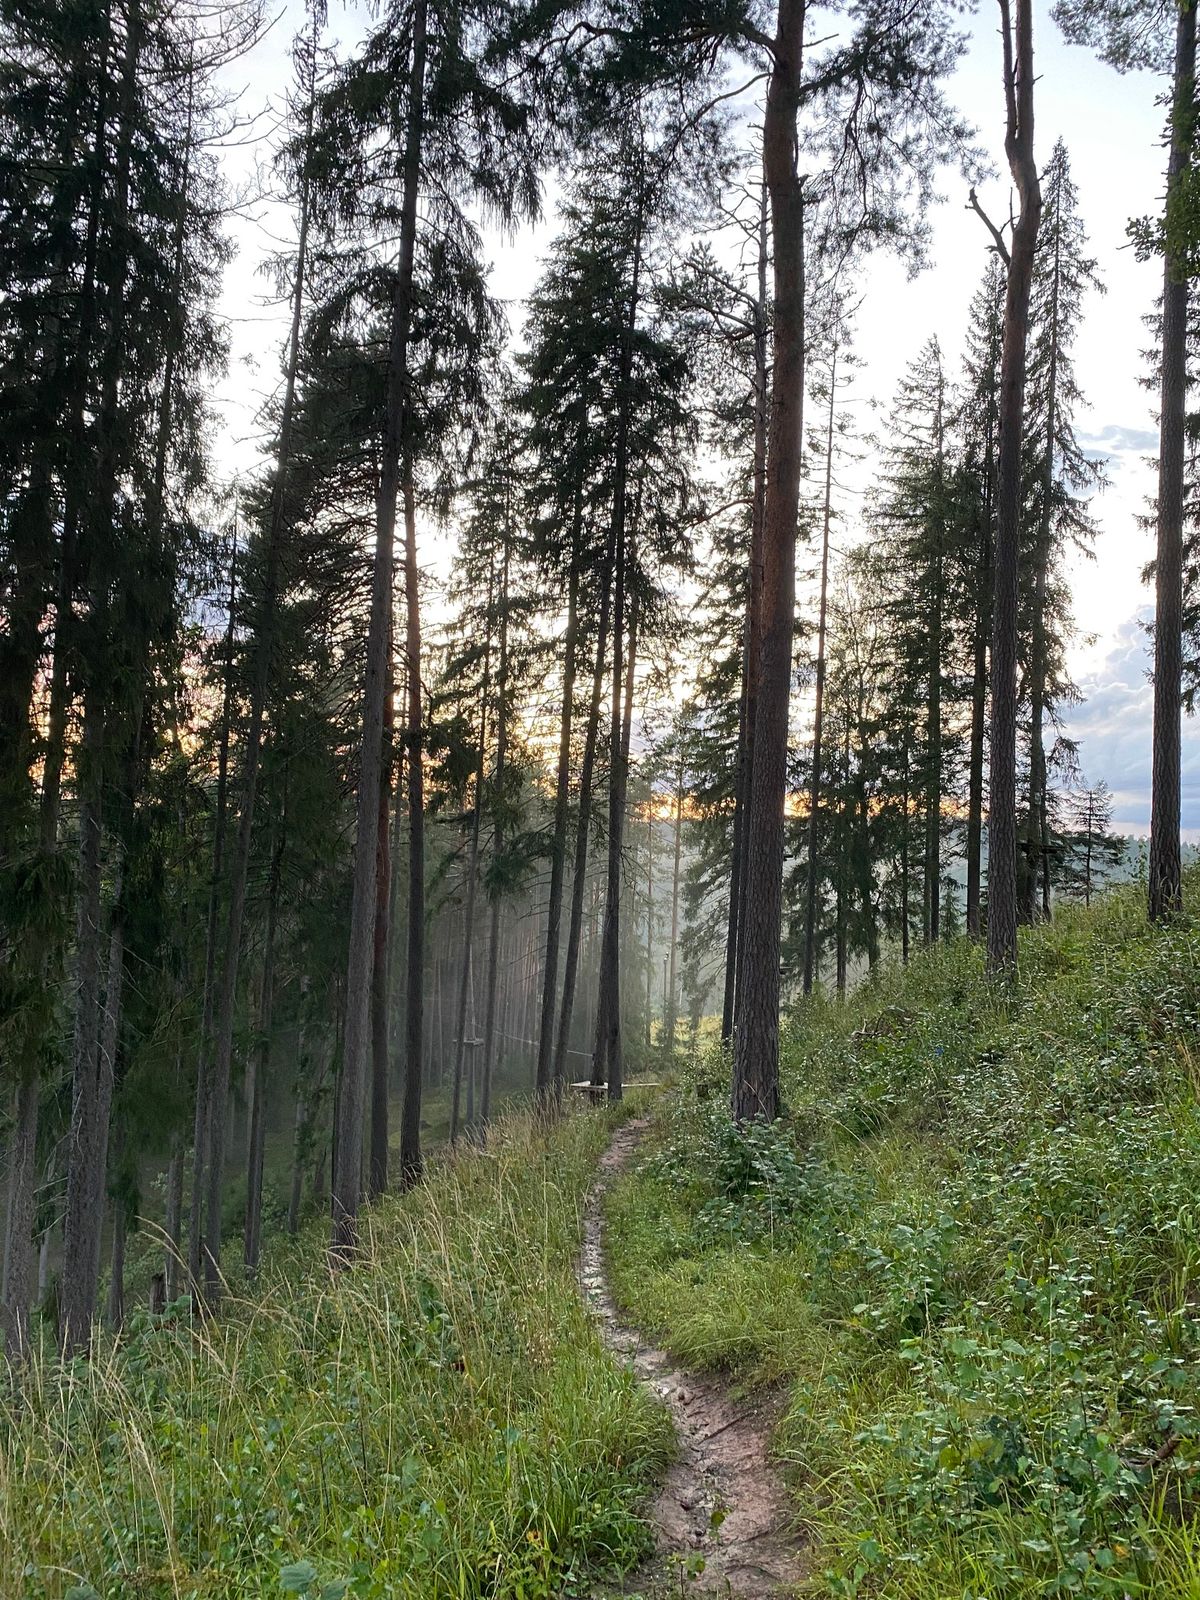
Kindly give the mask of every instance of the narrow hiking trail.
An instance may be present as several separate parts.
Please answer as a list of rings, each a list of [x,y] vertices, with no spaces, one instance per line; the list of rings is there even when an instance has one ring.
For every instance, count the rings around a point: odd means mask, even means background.
[[[608,1347],[631,1364],[636,1374],[669,1408],[677,1436],[678,1454],[650,1511],[659,1544],[655,1562],[628,1577],[620,1593],[656,1595],[668,1592],[728,1596],[735,1600],[779,1600],[794,1593],[805,1573],[804,1554],[786,1489],[770,1455],[769,1437],[779,1409],[766,1398],[734,1394],[720,1378],[683,1371],[668,1353],[644,1342],[640,1334],[623,1321],[609,1289],[604,1259],[603,1196],[610,1182],[624,1169],[649,1126],[648,1117],[631,1119],[618,1129],[601,1160],[586,1211],[580,1277],[583,1292]]]

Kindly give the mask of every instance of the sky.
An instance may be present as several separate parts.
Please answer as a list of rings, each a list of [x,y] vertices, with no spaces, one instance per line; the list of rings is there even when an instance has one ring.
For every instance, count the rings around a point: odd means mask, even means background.
[[[1158,208],[1163,185],[1161,82],[1144,72],[1120,75],[1059,37],[1046,3],[1035,5],[1036,151],[1043,164],[1060,135],[1067,144],[1089,241],[1106,293],[1088,295],[1075,356],[1077,379],[1088,404],[1075,420],[1084,447],[1106,459],[1109,482],[1092,504],[1100,530],[1092,559],[1072,557],[1070,575],[1078,630],[1068,661],[1085,699],[1065,715],[1065,732],[1077,742],[1086,781],[1107,780],[1116,800],[1114,822],[1121,831],[1141,835],[1148,829],[1151,711],[1146,629],[1152,598],[1140,575],[1152,552],[1153,534],[1137,523],[1154,488],[1155,400],[1142,384],[1149,334],[1144,324],[1162,281],[1158,263],[1138,262],[1126,236],[1127,221]],[[929,266],[914,279],[897,260],[876,256],[862,271],[854,345],[865,366],[856,386],[857,397],[885,408],[905,367],[932,333],[938,335],[952,372],[962,347],[969,302],[986,264],[988,240],[983,224],[967,207],[966,185],[956,173],[944,173],[933,218]],[[261,462],[260,406],[278,381],[286,313],[271,303],[261,263],[290,233],[288,212],[266,200],[249,204],[230,226],[238,252],[227,273],[220,310],[229,323],[230,369],[215,393],[218,469],[228,476],[254,471]],[[996,5],[984,0],[967,24],[971,44],[950,86],[950,94],[974,125],[996,171],[978,190],[982,205],[995,220],[1009,214],[1009,185],[1003,167],[1003,107]],[[242,113],[265,133],[290,81],[289,40],[304,23],[303,0],[285,0],[261,44],[228,72],[228,87],[240,92]],[[532,285],[554,226],[552,216],[512,238],[488,237],[492,287],[519,331],[522,297]],[[1190,722],[1184,728],[1183,819],[1185,837],[1200,841],[1200,731]],[[367,11],[333,1],[327,37],[351,46],[368,23]],[[248,140],[225,152],[230,182],[249,186],[266,145]],[[428,536],[427,555],[435,563],[449,552],[428,547],[449,534]]]

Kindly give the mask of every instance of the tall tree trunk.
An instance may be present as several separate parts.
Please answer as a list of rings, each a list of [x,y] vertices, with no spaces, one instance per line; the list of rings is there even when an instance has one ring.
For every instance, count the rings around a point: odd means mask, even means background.
[[[107,1317],[110,1329],[118,1333],[123,1325],[125,1300],[125,1272],[127,1229],[127,1215],[123,1199],[118,1199],[113,1207],[109,1292],[108,1296]]]
[[[64,1354],[70,1357],[87,1349],[95,1310],[96,1281],[90,1269],[100,1224],[95,1214],[95,1174],[98,1163],[98,1071],[101,976],[101,823],[98,767],[102,759],[102,716],[94,694],[89,693],[85,701],[80,783],[84,798],[80,811],[75,968],[76,1007],[72,1059],[72,1095],[65,1236],[70,1242],[70,1254],[65,1260],[60,1305],[60,1338]]]
[[[731,1110],[739,1122],[759,1117],[773,1121],[779,1110],[779,1037],[781,918],[788,732],[795,602],[795,548],[802,455],[805,354],[804,192],[796,162],[806,6],[803,0],[780,0],[763,127],[763,172],[769,195],[774,239],[774,335],[764,519],[761,635],[755,646],[759,662],[759,692],[754,720],[750,793],[746,816],[745,918],[741,939]]]
[[[592,1080],[595,1085],[606,1084],[610,1100],[621,1100],[623,1093],[623,1052],[621,972],[620,965],[624,825],[637,633],[637,603],[631,605],[627,648],[622,659],[620,620],[622,609],[622,564],[619,560],[616,590],[613,672],[612,733],[610,748],[609,817],[605,904],[601,935],[597,1012]]]
[[[165,1304],[172,1304],[179,1297],[182,1242],[184,1176],[184,1143],[182,1134],[177,1134],[172,1144],[166,1179],[164,1217],[164,1232],[165,1242],[163,1274]]]
[[[744,929],[747,843],[746,819],[753,765],[753,739],[757,711],[760,662],[758,648],[761,632],[768,423],[768,313],[767,290],[768,248],[768,192],[765,180],[760,189],[757,271],[757,296],[754,311],[754,413],[751,530],[742,649],[742,689],[739,706],[739,730],[733,829],[733,847],[727,927],[721,1039],[728,1046],[733,1040],[736,1017],[739,952]]]
[[[331,1260],[345,1267],[358,1249],[357,1221],[362,1189],[363,1119],[369,1045],[369,1002],[373,964],[379,796],[382,777],[384,703],[386,698],[388,643],[393,603],[394,536],[398,495],[402,489],[405,503],[406,659],[408,678],[407,740],[410,820],[408,1051],[408,1086],[416,1085],[417,1127],[409,1127],[407,1092],[401,1149],[401,1181],[409,1185],[420,1173],[419,1124],[421,998],[419,991],[422,982],[424,917],[420,633],[412,455],[407,439],[410,334],[424,109],[427,11],[425,0],[417,0],[413,13],[398,259],[391,307],[386,413],[376,512],[376,536],[363,708],[346,998],[346,1023],[339,1109],[337,1158],[332,1189]]]
[[[563,986],[554,1058],[554,1078],[557,1093],[561,1094],[566,1082],[566,1060],[570,1045],[574,1001],[582,941],[584,904],[588,861],[593,780],[605,675],[615,559],[614,530],[610,523],[607,548],[601,575],[601,589],[596,654],[579,782],[579,805],[576,833],[570,918],[564,967]]]
[[[472,967],[479,860],[480,831],[483,811],[486,763],[487,715],[490,686],[492,613],[493,609],[493,573],[489,572],[489,580],[483,673],[479,709],[479,746],[474,782],[474,796],[468,856],[466,899],[464,909],[464,935],[454,1043],[455,1048],[450,1126],[450,1143],[456,1143],[459,1129],[460,1098],[465,1054],[468,1001],[473,980]],[[468,1109],[468,1122],[473,1121],[473,1103]],[[467,1097],[473,1101],[473,1084]]]
[[[93,602],[84,626],[90,632],[92,647],[84,709],[83,755],[78,773],[80,797],[80,865],[78,895],[76,999],[72,1061],[72,1107],[68,1154],[60,1337],[63,1355],[70,1357],[87,1350],[96,1313],[104,1175],[108,1132],[100,1010],[102,807],[108,727],[107,682],[101,687],[110,647],[113,516],[120,469],[118,420],[123,356],[129,237],[129,202],[138,68],[143,39],[140,7],[135,0],[128,8],[120,93],[120,111],[109,237],[103,280],[108,299],[106,336],[100,354],[101,392],[96,421],[95,481],[83,512],[89,533],[88,579]]]
[[[497,737],[494,788],[496,797],[493,828],[493,860],[499,860],[505,847],[505,795],[508,733],[510,564],[511,554],[511,529],[506,525],[501,580],[498,676],[497,683]],[[496,1030],[498,955],[501,935],[500,924],[501,899],[498,890],[492,895],[484,1030],[482,1073],[481,1120],[485,1128],[490,1120],[496,1055]]]
[[[562,906],[564,888],[569,800],[572,732],[579,633],[578,609],[583,505],[582,473],[576,487],[573,513],[561,713],[550,870],[535,1089],[542,1100],[547,1098],[551,1086]]]
[[[1047,764],[1044,727],[1047,710],[1048,642],[1046,608],[1053,525],[1053,499],[1058,418],[1057,395],[1059,348],[1059,305],[1061,269],[1060,188],[1055,185],[1054,258],[1052,267],[1044,457],[1034,561],[1035,573],[1030,672],[1030,771],[1023,918],[1030,925],[1037,919],[1042,878],[1048,868],[1047,807]]]
[[[823,508],[818,633],[812,761],[809,801],[807,883],[803,984],[804,995],[811,994],[815,977],[819,820],[826,657],[827,614],[831,516],[832,474],[838,349],[835,341],[830,362],[830,386],[826,433],[826,457]]]
[[[674,827],[668,991],[664,1019],[664,1038],[670,1051],[674,1049],[678,1012],[678,965],[679,901],[681,866],[682,818],[684,783],[684,764],[681,750],[678,767]]]
[[[280,819],[270,866],[267,916],[260,998],[259,1035],[254,1052],[253,1090],[250,1107],[250,1130],[247,1167],[247,1189],[243,1242],[245,1267],[251,1276],[257,1273],[261,1252],[263,1170],[264,1165],[266,1089],[272,1053],[278,908],[286,810],[285,817]]]
[[[901,870],[900,874],[901,892],[901,957],[903,965],[907,965],[910,957],[910,854],[911,798],[908,731],[906,726],[903,749],[902,785]]]
[[[211,871],[209,884],[202,1014],[194,1093],[193,1154],[189,1226],[188,1269],[192,1292],[198,1294],[201,1288],[205,1159],[209,1138],[209,1116],[211,1101],[211,1068],[209,1059],[214,1019],[220,899],[228,821],[228,767],[233,689],[234,625],[237,573],[237,521],[235,512],[233,549],[231,553],[227,628],[225,637],[222,705],[217,754],[217,774]]]
[[[640,198],[632,257],[630,289],[620,353],[619,404],[614,452],[611,540],[614,554],[614,591],[610,737],[609,814],[607,885],[597,996],[597,1017],[592,1072],[593,1084],[608,1083],[610,1098],[621,1098],[620,938],[621,922],[621,855],[623,835],[626,762],[623,745],[623,636],[626,625],[627,579],[633,540],[627,539],[629,440],[632,405],[633,342],[639,316],[644,193]],[[629,663],[633,662],[633,629],[630,625]]]
[[[1148,910],[1151,920],[1160,921],[1182,910],[1180,822],[1181,798],[1181,692],[1182,660],[1184,465],[1186,447],[1188,279],[1169,239],[1164,259],[1154,661],[1154,704]],[[1174,213],[1190,167],[1195,138],[1196,4],[1181,3],[1178,10],[1172,103],[1171,147],[1167,183],[1168,232],[1180,225]]]
[[[944,577],[944,457],[943,378],[939,359],[937,400],[935,416],[936,486],[937,503],[933,523],[933,548],[931,553],[929,637],[927,643],[927,671],[926,742],[928,767],[925,799],[924,904],[923,930],[926,947],[936,944],[940,934],[941,887],[942,713]]]
[[[389,1117],[391,1006],[390,1001],[392,876],[391,823],[394,711],[394,675],[389,624],[389,655],[383,715],[384,758],[378,805],[376,845],[376,894],[373,933],[373,966],[370,1001],[371,1013],[371,1084],[368,1195],[373,1200],[387,1192],[389,1180]]]
[[[14,1091],[4,1256],[5,1271],[3,1317],[4,1350],[12,1358],[22,1357],[27,1350],[29,1313],[33,1298],[34,1249],[33,1238],[36,1204],[36,1164],[40,1087],[37,1077],[30,1075],[21,1079]]]
[[[647,837],[647,902],[646,957],[647,980],[646,985],[645,1043],[648,1050],[653,1045],[652,1025],[653,1013],[653,936],[654,914],[653,855],[654,835],[654,797],[652,786],[648,802]]]
[[[400,1178],[402,1187],[408,1188],[419,1180],[423,1168],[420,1141],[422,1040],[424,1020],[425,917],[424,811],[421,658],[421,641],[414,494],[410,463],[404,487],[407,693],[406,768],[408,783],[409,860],[406,1008],[406,1063],[400,1149]]]
[[[991,665],[991,732],[988,837],[988,970],[996,975],[1015,970],[1017,955],[1016,854],[1016,722],[1022,442],[1027,338],[1032,274],[1041,207],[1041,194],[1034,152],[1032,0],[999,0],[1002,22],[1006,111],[1006,152],[1021,208],[1013,229],[1006,288],[1001,369]]]
[[[271,673],[283,541],[287,517],[287,484],[290,466],[308,244],[310,192],[307,150],[314,122],[315,80],[310,76],[306,131],[306,150],[301,185],[296,270],[275,479],[271,496],[261,609],[255,632],[247,732],[243,756],[241,806],[232,862],[223,958],[215,1010],[215,1039],[209,1095],[207,1140],[193,1158],[205,1168],[206,1199],[203,1256],[204,1298],[213,1309],[220,1297],[220,1263],[227,1110],[231,1072],[235,1010],[263,724]]]
[[[966,849],[966,927],[971,938],[979,940],[982,930],[981,907],[983,786],[988,674],[988,654],[987,639],[990,628],[990,605],[987,601],[990,585],[991,546],[991,498],[989,492],[981,528],[977,578],[979,594],[973,637],[971,710],[968,763],[968,807]]]

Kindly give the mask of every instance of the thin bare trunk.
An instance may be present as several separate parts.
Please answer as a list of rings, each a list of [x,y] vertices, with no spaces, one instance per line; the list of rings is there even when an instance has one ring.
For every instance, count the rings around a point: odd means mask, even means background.
[[[997,975],[1014,971],[1017,958],[1016,843],[1016,719],[1022,439],[1028,322],[1033,264],[1041,207],[1041,194],[1034,152],[1033,91],[1034,86],[1032,0],[999,0],[1002,22],[1006,108],[1006,153],[1021,207],[1013,231],[1007,278],[1001,367],[991,669],[991,733],[988,838],[988,970]]]
[[[389,1181],[390,1008],[392,873],[391,851],[392,758],[394,719],[394,676],[389,628],[388,680],[385,693],[383,723],[384,762],[379,795],[376,846],[376,891],[373,936],[373,965],[371,989],[371,1099],[368,1195],[372,1200],[387,1192]]]
[[[301,185],[296,270],[276,469],[271,500],[261,608],[255,633],[247,731],[243,755],[241,804],[232,865],[223,957],[216,1005],[215,1044],[209,1096],[208,1137],[193,1159],[203,1163],[206,1195],[203,1259],[203,1294],[210,1308],[218,1303],[221,1287],[220,1263],[227,1112],[231,1073],[235,1010],[264,718],[271,673],[283,541],[287,520],[287,487],[290,463],[308,246],[310,186],[306,154]],[[316,83],[310,79],[305,146],[311,137]]]
[[[496,797],[493,843],[493,858],[498,859],[502,854],[505,842],[504,817],[508,730],[509,654],[509,592],[511,545],[511,530],[506,527],[504,552],[501,577],[499,648],[497,691],[497,741],[494,786]],[[481,1121],[485,1127],[490,1120],[496,1052],[496,1026],[498,955],[500,936],[500,895],[492,893],[482,1070]]]
[[[826,432],[826,452],[823,508],[817,655],[812,760],[809,801],[807,881],[803,985],[805,995],[811,994],[815,978],[819,821],[821,790],[824,699],[826,672],[826,651],[834,430],[837,383],[837,346],[835,342],[830,362],[829,397]]]
[[[768,254],[768,190],[765,180],[760,190],[756,304],[754,314],[754,415],[751,530],[742,649],[742,692],[740,697],[738,754],[735,781],[735,799],[721,1035],[723,1043],[732,1044],[736,1020],[739,956],[744,927],[747,844],[747,812],[753,768],[753,744],[760,668],[758,644],[761,633],[768,427],[768,320],[767,287]]]
[[[780,0],[763,127],[763,173],[769,196],[774,244],[774,335],[764,519],[761,624],[759,638],[751,643],[759,662],[758,701],[751,725],[753,744],[749,801],[746,814],[747,853],[743,887],[745,910],[741,938],[731,1108],[738,1122],[759,1117],[773,1121],[779,1110],[779,1039],[781,924],[787,753],[795,599],[795,550],[802,457],[805,355],[804,190],[796,162],[806,0]]]
[[[376,537],[363,704],[346,997],[346,1022],[338,1121],[337,1157],[332,1188],[331,1261],[344,1268],[357,1251],[362,1178],[363,1117],[370,1043],[369,1006],[373,961],[379,802],[383,761],[383,729],[393,597],[395,524],[398,496],[403,492],[405,513],[406,661],[408,676],[407,738],[410,812],[410,908],[408,1026],[410,1040],[408,1082],[416,1085],[419,1108],[421,995],[414,992],[414,961],[418,992],[422,978],[424,933],[420,641],[412,456],[407,440],[410,333],[424,111],[427,12],[425,0],[418,0],[413,13],[399,245],[390,316],[386,413],[376,511]],[[401,1182],[408,1185],[420,1174],[419,1111],[415,1130],[408,1125],[407,1098],[401,1149]]]
[[[1185,267],[1169,243],[1164,257],[1156,584],[1152,784],[1147,909],[1152,920],[1162,920],[1182,910],[1182,879],[1180,838],[1184,476],[1188,382],[1187,341],[1189,286]],[[1167,184],[1167,213],[1170,227],[1180,226],[1173,209],[1189,171],[1195,139],[1196,4],[1183,3],[1178,10],[1172,106],[1171,148]]]

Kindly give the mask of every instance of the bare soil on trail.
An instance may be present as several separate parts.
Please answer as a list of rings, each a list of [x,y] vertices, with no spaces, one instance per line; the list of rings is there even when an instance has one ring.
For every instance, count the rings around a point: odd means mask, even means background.
[[[718,1377],[682,1371],[667,1352],[649,1345],[622,1318],[610,1292],[605,1267],[602,1206],[605,1189],[628,1162],[649,1125],[649,1118],[636,1118],[619,1127],[601,1161],[586,1213],[580,1272],[581,1287],[607,1345],[625,1360],[671,1412],[679,1450],[650,1513],[657,1535],[657,1558],[610,1594],[656,1596],[679,1593],[724,1596],[734,1600],[778,1600],[793,1595],[806,1572],[802,1542],[783,1481],[771,1458],[769,1439],[780,1409],[772,1397],[736,1395]]]

